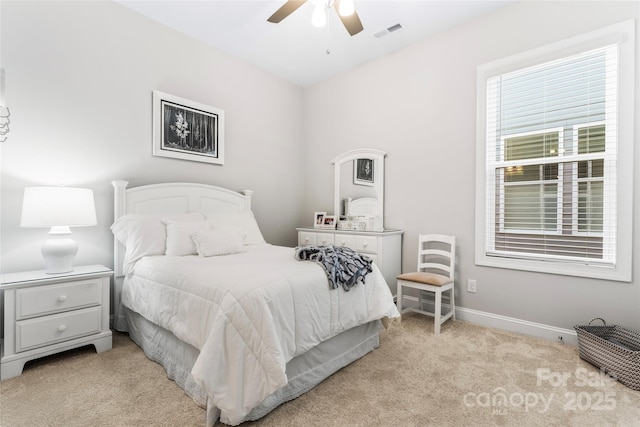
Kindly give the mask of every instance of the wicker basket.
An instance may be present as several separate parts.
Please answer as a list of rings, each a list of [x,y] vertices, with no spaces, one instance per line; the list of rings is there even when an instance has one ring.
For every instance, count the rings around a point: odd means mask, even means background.
[[[618,326],[607,326],[605,321],[601,318],[594,318],[586,325],[579,325],[574,327],[577,333],[580,357],[615,377],[617,381],[635,390],[640,390],[640,334]],[[605,325],[599,326],[590,326],[594,320],[600,320]]]

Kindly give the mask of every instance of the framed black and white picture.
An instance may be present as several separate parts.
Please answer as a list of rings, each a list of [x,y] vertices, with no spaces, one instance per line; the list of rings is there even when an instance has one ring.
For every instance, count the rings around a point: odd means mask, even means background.
[[[354,177],[353,182],[354,184],[363,185],[374,186],[374,160],[366,158],[359,158],[354,160]]]
[[[153,155],[157,156],[224,165],[224,110],[157,91],[153,91]]]

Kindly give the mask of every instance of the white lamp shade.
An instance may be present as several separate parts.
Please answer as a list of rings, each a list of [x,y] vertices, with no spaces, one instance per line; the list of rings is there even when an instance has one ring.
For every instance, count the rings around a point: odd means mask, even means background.
[[[24,194],[20,227],[93,226],[97,224],[93,192],[89,189],[66,187],[26,187]]]

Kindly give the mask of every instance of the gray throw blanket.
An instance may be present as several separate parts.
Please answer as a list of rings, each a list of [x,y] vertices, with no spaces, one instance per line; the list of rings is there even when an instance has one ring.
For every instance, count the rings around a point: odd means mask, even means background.
[[[315,261],[323,267],[327,275],[329,283],[332,289],[342,286],[345,291],[348,291],[359,282],[364,283],[366,274],[372,272],[371,259],[356,252],[348,247],[335,246],[331,246],[304,246],[295,248],[295,259],[300,260],[304,260]]]

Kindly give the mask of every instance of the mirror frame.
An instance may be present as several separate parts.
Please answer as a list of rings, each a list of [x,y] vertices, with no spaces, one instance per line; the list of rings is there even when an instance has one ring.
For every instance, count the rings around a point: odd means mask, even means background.
[[[380,150],[367,148],[353,150],[340,154],[331,161],[334,166],[334,213],[339,219],[341,202],[340,191],[340,182],[341,166],[349,161],[353,161],[359,158],[369,158],[374,160],[375,167],[374,172],[374,188],[376,189],[377,209],[380,214],[383,231],[384,229],[384,159],[387,153]]]

